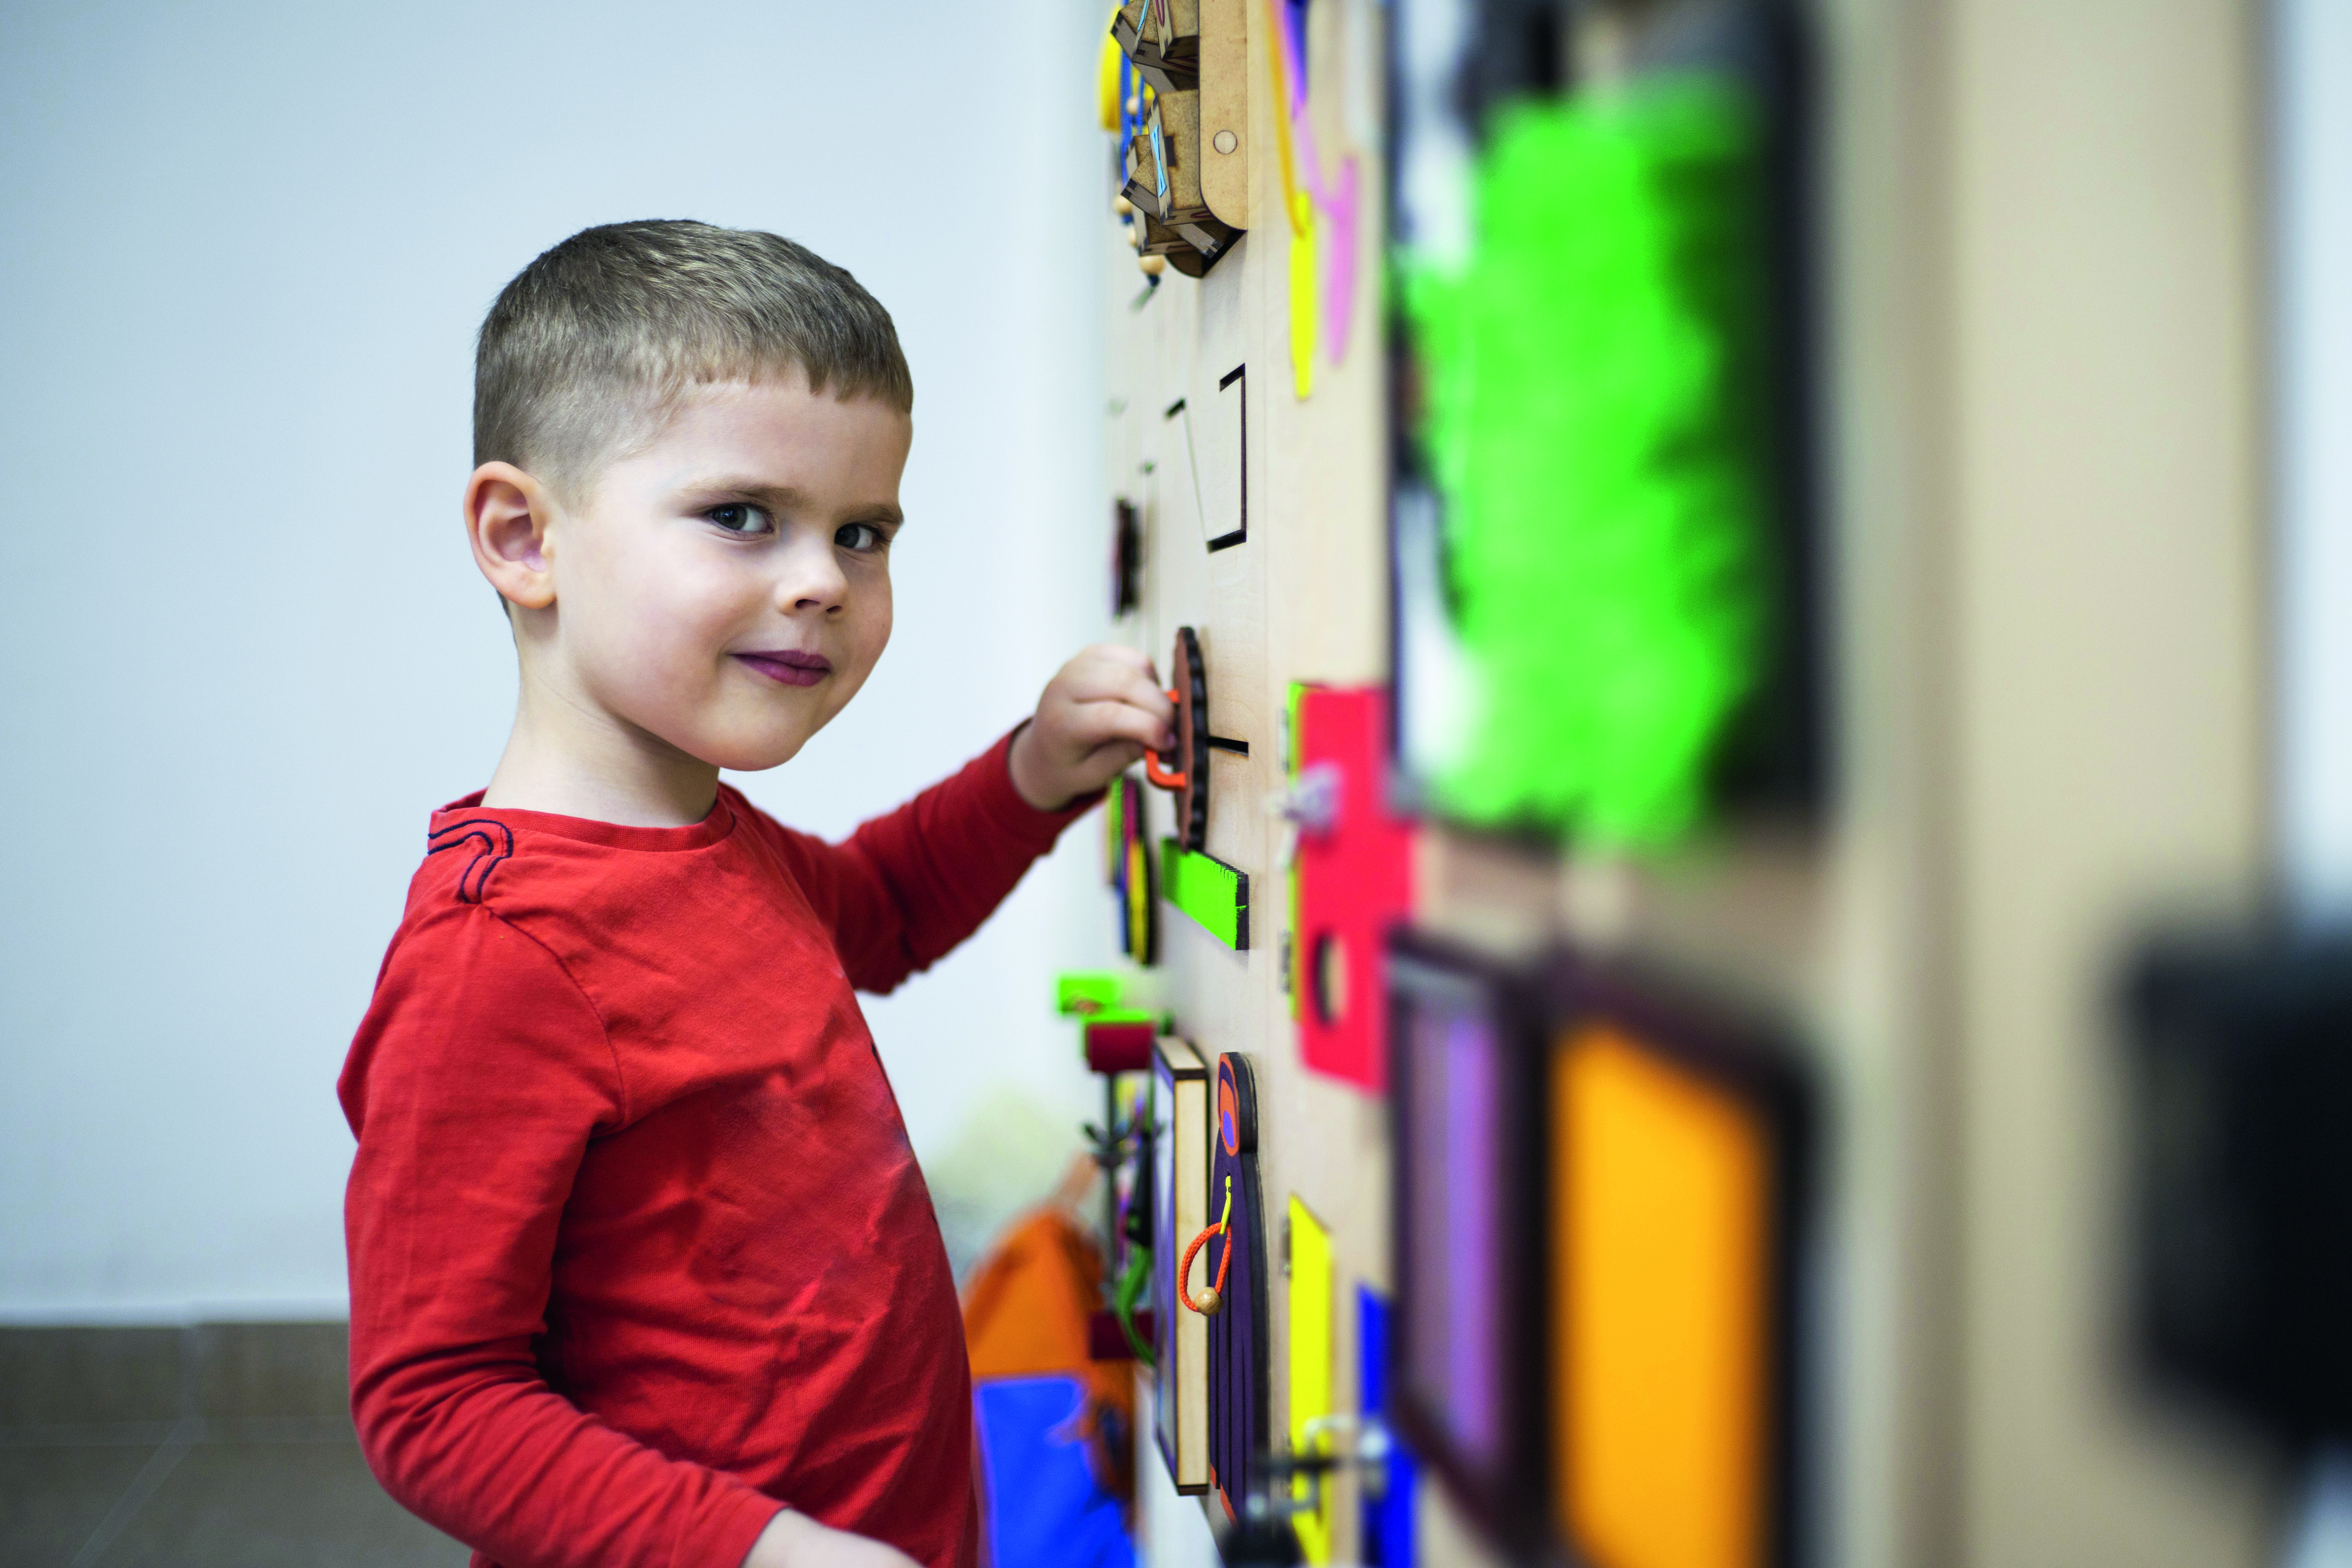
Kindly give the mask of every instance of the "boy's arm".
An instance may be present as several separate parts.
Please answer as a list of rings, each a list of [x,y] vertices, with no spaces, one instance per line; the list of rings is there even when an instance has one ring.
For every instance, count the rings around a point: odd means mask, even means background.
[[[820,917],[829,923],[849,979],[860,990],[884,993],[943,955],[976,930],[1068,824],[1094,803],[1109,779],[1139,760],[1147,745],[1172,746],[1174,710],[1144,654],[1112,644],[1084,649],[1061,668],[1043,691],[1034,717],[955,775],[887,816],[867,822],[839,847],[777,828]]]
[[[1006,759],[1017,729],[957,773],[897,809],[866,823],[838,846],[782,828],[788,852],[818,914],[831,928],[846,973],[857,990],[883,994],[936,961],[976,931],[1019,881],[1033,862],[1050,850],[1061,831],[1099,798],[1089,793],[1057,811],[1040,811],[1023,799],[1012,782]]]
[[[537,942],[481,906],[461,906],[406,936],[389,960],[340,1088],[359,1146],[347,1194],[353,1416],[370,1466],[389,1492],[415,1513],[499,1561],[541,1568],[662,1568],[739,1563],[782,1505],[730,1476],[663,1457],[589,1416],[546,1384],[533,1356],[533,1339],[543,1332],[558,1220],[589,1137],[625,1119],[625,1097],[601,1020],[562,966]]]

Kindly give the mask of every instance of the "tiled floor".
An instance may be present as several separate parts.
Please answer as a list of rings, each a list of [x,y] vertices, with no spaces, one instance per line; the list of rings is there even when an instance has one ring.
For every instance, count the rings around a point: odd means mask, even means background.
[[[344,1331],[332,1324],[247,1324],[174,1329],[0,1329],[0,1568],[462,1568],[466,1550],[399,1508],[378,1488],[360,1456],[344,1406]]]

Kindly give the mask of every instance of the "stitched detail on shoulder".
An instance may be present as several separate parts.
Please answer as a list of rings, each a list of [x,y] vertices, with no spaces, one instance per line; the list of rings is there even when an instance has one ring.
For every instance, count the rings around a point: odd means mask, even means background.
[[[482,913],[497,921],[518,937],[540,948],[573,988],[584,1005],[597,1020],[604,1039],[614,1069],[616,1095],[619,1104],[619,1120],[612,1130],[615,1131],[626,1127],[631,1120],[627,1085],[607,1021],[563,959],[538,937],[495,910],[485,907]]]
[[[513,836],[509,826],[494,819],[481,818],[455,822],[428,835],[428,857],[471,842],[477,846],[473,860],[460,876],[457,895],[460,901],[479,904],[491,870],[513,853]]]

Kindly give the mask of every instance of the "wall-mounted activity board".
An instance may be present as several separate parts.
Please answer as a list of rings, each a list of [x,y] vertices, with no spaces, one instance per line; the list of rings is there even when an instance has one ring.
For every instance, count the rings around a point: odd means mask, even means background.
[[[1394,1405],[1413,1444],[1504,1549],[1613,1568],[1783,1568],[1796,1560],[1801,1337],[1797,1295],[1813,1121],[1806,1081],[1775,1035],[1622,970],[1563,956],[1536,969],[1511,968],[1424,937],[1400,935],[1391,955],[1397,1297]]]
[[[1210,1335],[1206,1320],[1182,1304],[1178,1268],[1192,1238],[1206,1226],[1211,1090],[1206,1068],[1192,1047],[1181,1038],[1162,1036],[1154,1044],[1152,1102],[1154,1175],[1152,1180],[1154,1283],[1152,1289],[1155,1337],[1154,1396],[1156,1445],[1179,1493],[1204,1493],[1211,1486],[1208,1373]]]
[[[1612,846],[1656,846],[1732,813],[1811,814],[1822,794],[1822,571],[1814,497],[1804,183],[1808,100],[1793,5],[1773,0],[1467,6],[1460,0],[1398,0],[1398,143],[1391,158],[1394,261],[1393,625],[1398,752],[1421,803],[1455,824]]]

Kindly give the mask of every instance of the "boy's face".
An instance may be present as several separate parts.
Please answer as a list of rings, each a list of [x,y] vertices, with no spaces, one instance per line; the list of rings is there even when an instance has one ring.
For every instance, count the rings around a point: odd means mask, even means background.
[[[785,763],[856,695],[881,656],[893,626],[888,552],[902,521],[898,489],[911,441],[911,420],[881,401],[813,394],[798,374],[787,379],[707,387],[692,394],[650,446],[609,463],[577,506],[559,507],[545,539],[555,598],[545,641],[554,667],[541,672],[564,699],[583,700],[707,763],[750,772]]]

